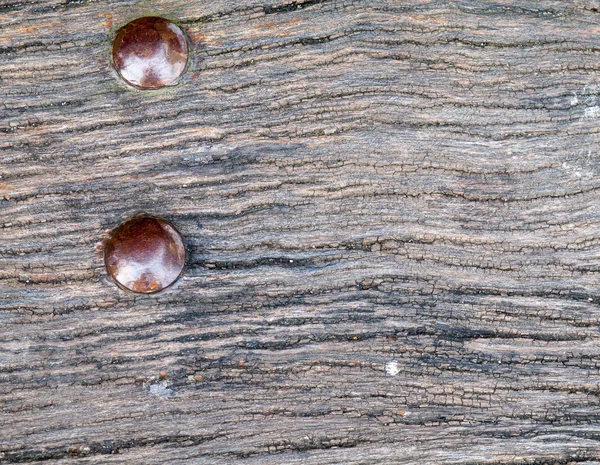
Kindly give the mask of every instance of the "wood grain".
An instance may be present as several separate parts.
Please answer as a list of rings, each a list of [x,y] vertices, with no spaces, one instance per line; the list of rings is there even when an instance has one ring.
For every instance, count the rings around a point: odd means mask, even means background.
[[[242,0],[186,1],[0,0],[0,462],[60,464],[396,464],[600,464],[600,207],[600,12],[596,1],[550,1]],[[185,238],[189,261],[177,286],[155,296],[137,296],[122,291],[109,281],[102,263],[102,245],[112,227],[142,211],[175,223]],[[174,18],[188,33],[194,53],[184,80],[178,87],[147,92],[130,89],[118,81],[109,63],[111,38],[118,27],[143,14]]]

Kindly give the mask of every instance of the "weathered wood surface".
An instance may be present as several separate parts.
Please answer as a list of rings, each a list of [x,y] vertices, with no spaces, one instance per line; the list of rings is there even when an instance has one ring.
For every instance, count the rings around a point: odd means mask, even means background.
[[[367,0],[177,1],[0,0],[0,462],[120,464],[600,464],[600,176],[600,10],[594,1],[423,1]],[[132,296],[108,282],[101,258],[102,241],[113,226],[141,211],[171,220],[183,233],[190,254],[184,276],[175,288],[154,296]],[[109,63],[110,38],[116,27],[148,13],[178,19],[193,44],[193,61],[182,85],[155,93],[131,90],[116,80]]]

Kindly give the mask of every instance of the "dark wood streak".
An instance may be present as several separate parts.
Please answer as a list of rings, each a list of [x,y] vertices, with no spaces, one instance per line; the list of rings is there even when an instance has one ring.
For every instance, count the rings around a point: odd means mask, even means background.
[[[247,464],[492,464],[497,465],[600,464],[600,325],[598,273],[600,269],[600,143],[599,12],[595,1],[446,1],[326,0],[257,2],[253,1],[0,1],[0,463]],[[108,282],[101,247],[114,226],[143,213],[176,223],[186,242],[188,262],[180,281],[166,291],[150,296],[131,295]],[[147,14],[170,18],[181,24],[190,40],[190,66],[178,86],[144,93],[124,86],[110,66],[111,41],[117,27]]]

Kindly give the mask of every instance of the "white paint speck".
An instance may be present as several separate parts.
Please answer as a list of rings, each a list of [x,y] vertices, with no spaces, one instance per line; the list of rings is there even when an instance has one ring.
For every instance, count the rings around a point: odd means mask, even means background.
[[[584,117],[587,118],[597,118],[600,114],[600,106],[595,106],[589,107],[584,110]]]
[[[385,365],[385,371],[388,375],[392,376],[396,376],[400,371],[400,368],[398,362],[399,361],[394,360],[387,362]]]
[[[160,381],[162,382],[155,383],[150,385],[149,390],[150,393],[158,397],[165,398],[171,398],[175,396],[175,391],[168,387],[168,381]]]
[[[574,96],[571,98],[570,102],[571,106],[574,106],[578,104],[579,102],[578,98],[577,93],[573,92]]]

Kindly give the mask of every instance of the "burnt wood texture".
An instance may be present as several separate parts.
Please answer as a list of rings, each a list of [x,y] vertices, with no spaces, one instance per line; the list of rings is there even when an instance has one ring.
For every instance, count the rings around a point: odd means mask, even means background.
[[[600,4],[590,0],[561,1],[229,0],[197,1],[0,0],[0,463],[91,464],[353,464],[600,464]],[[183,234],[188,258],[182,277],[173,287],[154,295],[136,295],[119,289],[107,276],[101,252],[112,228],[141,213],[170,221]],[[149,92],[127,87],[110,66],[112,39],[119,28],[141,15],[171,18],[190,38],[190,63],[179,85]]]

